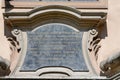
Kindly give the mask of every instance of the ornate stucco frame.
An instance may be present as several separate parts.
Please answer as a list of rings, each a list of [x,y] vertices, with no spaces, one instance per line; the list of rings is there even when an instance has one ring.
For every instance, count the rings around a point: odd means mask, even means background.
[[[52,18],[53,19],[60,19],[66,21],[75,22],[76,25],[75,28],[80,29],[82,28],[80,26],[87,29],[87,31],[91,30],[89,29],[94,29],[100,25],[105,23],[106,17],[106,13],[104,12],[92,12],[90,13],[79,11],[74,8],[58,5],[50,5],[52,6],[48,6],[40,7],[36,8],[28,12],[8,12],[4,13],[4,18],[7,23],[14,29],[18,29],[22,30],[20,32],[18,31],[20,34],[21,35],[14,35],[20,43],[21,45],[19,45],[23,48],[21,52],[21,56],[20,61],[23,61],[23,57],[25,53],[26,47],[25,48],[26,42],[26,35],[25,31],[29,29],[34,28],[39,25],[41,25],[47,23],[47,20]],[[58,68],[59,71],[63,70],[64,73],[69,73],[67,74],[71,76],[65,78],[75,78],[73,79],[82,78],[86,78],[85,74],[86,76],[87,74],[87,78],[91,78],[94,79],[98,78],[101,79],[105,77],[97,77],[96,71],[94,71],[94,68],[89,61],[90,61],[89,57],[88,56],[88,50],[87,46],[89,45],[88,42],[88,37],[89,33],[90,32],[85,32],[83,38],[83,44],[82,42],[83,48],[83,54],[84,54],[87,65],[89,66],[90,72],[73,72],[69,70],[65,69]],[[22,62],[19,62],[17,66],[13,73],[11,73],[11,77],[28,77],[32,76],[34,78],[39,78],[39,76],[42,71],[44,72],[44,68],[43,70],[39,70],[36,72],[28,72],[27,74],[29,75],[23,76],[27,73],[25,72],[21,72],[19,71],[20,67],[22,64]],[[52,68],[50,69],[45,69],[45,71],[53,71],[54,69]],[[71,25],[70,23],[66,22],[66,24],[70,24]],[[40,78],[44,78],[46,77],[42,77]],[[46,22],[41,22],[44,21]],[[23,40],[25,41],[20,41]],[[48,78],[50,78],[49,76]]]

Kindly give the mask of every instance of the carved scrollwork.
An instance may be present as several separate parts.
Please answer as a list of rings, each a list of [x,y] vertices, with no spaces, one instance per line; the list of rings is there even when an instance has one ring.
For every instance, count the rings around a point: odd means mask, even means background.
[[[89,52],[94,52],[94,54],[97,61],[98,55],[97,53],[99,49],[101,47],[99,43],[101,39],[99,38],[98,37],[98,31],[95,29],[93,29],[89,31],[89,37],[88,44],[88,48]]]
[[[10,48],[12,52],[13,53],[18,52],[18,54],[21,49],[18,42],[13,39],[12,37],[8,37],[8,41],[10,42]]]
[[[12,33],[16,38],[19,45],[19,48],[22,48],[22,44],[21,46],[22,40],[22,34],[21,30],[15,29],[12,31]],[[11,40],[14,42],[12,39]]]

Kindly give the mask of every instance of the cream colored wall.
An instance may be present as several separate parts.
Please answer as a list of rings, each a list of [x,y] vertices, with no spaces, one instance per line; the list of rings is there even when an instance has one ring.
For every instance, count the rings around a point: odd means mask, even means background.
[[[109,56],[116,53],[118,51],[120,51],[120,0],[108,0],[108,9],[107,24],[107,34],[108,34],[106,38],[103,40],[102,41],[102,45],[100,46],[102,46],[99,54],[100,54],[99,60],[97,61],[101,62],[100,61],[105,59],[109,57],[107,56]]]
[[[4,31],[2,30],[4,30],[3,19],[2,12],[3,12],[1,8],[1,4],[2,0],[0,0],[0,27],[1,25],[0,29],[0,33],[2,36]]]
[[[3,14],[1,14],[5,11],[1,9],[1,4],[2,0],[0,0],[0,56],[1,56],[5,59],[10,60],[10,54],[11,52],[10,51],[9,44],[5,36],[4,35],[4,27]]]

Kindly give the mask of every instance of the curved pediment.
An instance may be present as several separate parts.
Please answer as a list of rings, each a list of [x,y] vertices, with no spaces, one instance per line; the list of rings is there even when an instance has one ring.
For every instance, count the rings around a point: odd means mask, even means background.
[[[52,22],[60,22],[61,19],[61,22],[66,22],[64,23],[71,24],[67,22],[69,21],[70,22],[75,22],[76,24],[77,25],[85,27],[95,26],[99,21],[103,19],[106,14],[107,13],[87,13],[79,11],[74,8],[69,7],[65,6],[57,5],[48,5],[50,6],[39,7],[35,8],[32,10],[28,12],[10,12],[4,13],[5,19],[5,21],[9,24],[11,24],[11,26],[16,27],[22,27],[20,26],[27,27],[34,26],[36,23],[36,26],[43,24],[47,22],[47,23]]]

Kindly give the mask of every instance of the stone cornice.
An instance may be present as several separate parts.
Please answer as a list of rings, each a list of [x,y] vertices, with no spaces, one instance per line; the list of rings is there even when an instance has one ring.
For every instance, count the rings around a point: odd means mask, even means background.
[[[64,6],[58,5],[49,5],[47,6],[34,8],[34,9],[28,12],[5,12],[4,15],[5,22],[6,20],[8,24],[12,24],[11,26],[17,27],[22,26],[27,26],[27,25],[29,26],[33,24],[35,22],[40,22],[41,20],[43,21],[44,19],[44,21],[48,19],[58,19],[58,18],[62,20],[67,20],[65,21],[70,20],[76,22],[76,20],[79,24],[80,25],[84,27],[94,26],[102,20],[105,20],[106,16],[107,13],[103,12],[81,12],[74,8]]]

